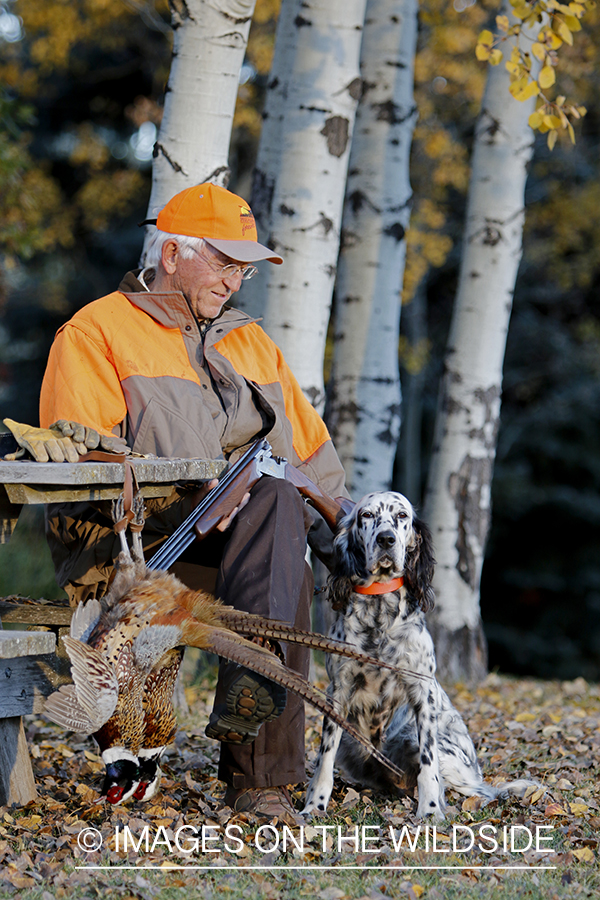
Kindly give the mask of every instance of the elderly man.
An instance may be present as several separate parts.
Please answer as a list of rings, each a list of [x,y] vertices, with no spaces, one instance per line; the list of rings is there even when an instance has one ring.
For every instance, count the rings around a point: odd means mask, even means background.
[[[213,184],[201,184],[176,195],[158,215],[143,271],[127,273],[118,290],[82,308],[58,333],[51,350],[41,396],[40,419],[43,427],[61,419],[83,423],[121,447],[167,457],[237,458],[252,440],[265,436],[276,455],[284,456],[332,496],[344,495],[344,473],[324,424],[303,395],[280,352],[256,322],[226,303],[256,271],[255,261],[283,262],[282,258],[258,242],[253,214],[243,199]],[[178,575],[197,588],[192,565],[218,567],[216,593],[226,604],[308,628],[313,576],[305,562],[306,539],[322,558],[326,551],[322,523],[287,482],[263,477],[252,490],[249,501],[224,531],[190,547]],[[297,823],[285,786],[305,779],[303,704],[263,678],[232,664],[222,664],[207,735],[222,741],[219,776],[228,785],[225,800],[232,808]],[[59,580],[74,601],[104,594],[119,547],[104,512],[80,503],[50,508],[47,532]],[[152,550],[187,516],[193,502],[190,494],[180,489],[164,500],[148,501],[144,543]],[[285,654],[287,664],[306,675],[309,664],[306,650],[276,648]]]

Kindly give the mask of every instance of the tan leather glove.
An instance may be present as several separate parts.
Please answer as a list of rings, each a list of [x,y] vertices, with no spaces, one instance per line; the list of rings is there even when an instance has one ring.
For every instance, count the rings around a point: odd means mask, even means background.
[[[83,455],[99,447],[106,452],[130,455],[131,451],[124,439],[113,435],[102,435],[93,429],[73,421],[61,419],[54,423],[49,427],[59,430],[63,436],[71,438],[79,454]]]
[[[98,432],[77,422],[61,419],[53,423],[49,428],[59,431],[62,436],[71,439],[79,455],[83,455],[89,451],[97,448],[100,442],[100,436]]]
[[[8,418],[3,421],[10,430],[20,446],[21,450],[6,455],[5,459],[12,460],[22,457],[27,450],[37,462],[47,462],[51,460],[55,462],[78,462],[79,455],[70,437],[62,435],[60,431],[52,427],[48,429],[39,428],[16,422]]]

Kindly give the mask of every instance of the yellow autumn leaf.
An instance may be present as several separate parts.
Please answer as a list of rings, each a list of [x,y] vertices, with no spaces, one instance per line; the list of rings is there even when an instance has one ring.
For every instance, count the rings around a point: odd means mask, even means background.
[[[102,762],[102,758],[96,754],[88,750],[85,750],[84,753],[85,758],[89,761],[101,763]]]
[[[568,122],[567,127],[567,128],[572,144],[575,144],[575,135],[573,127],[570,122],[569,124]]]
[[[530,115],[528,121],[529,126],[534,130],[539,128],[543,121],[543,115],[540,111],[536,111]]]
[[[73,757],[75,754],[69,747],[63,743],[57,744],[56,750],[64,757],[68,759]]]
[[[418,884],[412,884],[411,887],[413,892],[417,898],[420,898],[424,893],[425,892],[425,888]]]
[[[555,130],[551,130],[548,134],[547,143],[549,150],[553,149],[556,143],[558,132]]]
[[[36,827],[40,825],[42,821],[42,817],[34,814],[34,815],[22,817],[18,820],[19,825],[26,828]]]
[[[546,59],[546,50],[543,44],[538,42],[534,42],[531,47],[531,51],[536,58],[542,62]]]
[[[554,16],[552,26],[555,31],[562,39],[566,43],[573,46],[573,37],[569,29],[564,21]]]
[[[490,47],[483,44],[477,44],[475,49],[475,53],[476,57],[479,61],[485,61],[489,59],[491,54],[491,50]]]
[[[498,65],[502,61],[503,55],[501,49],[495,49],[491,51],[489,59],[490,64],[494,66]]]
[[[572,814],[576,816],[580,816],[584,815],[588,812],[588,808],[587,804],[580,802],[574,801],[569,804]]]
[[[581,30],[581,24],[578,18],[567,14],[564,18],[564,22],[571,32],[575,32]]]
[[[535,720],[536,718],[535,714],[528,712],[523,712],[518,714],[515,718],[515,722],[530,722]]]
[[[525,5],[521,6],[514,6],[512,11],[514,16],[523,20],[530,16],[532,10],[528,6]]]
[[[462,811],[467,812],[472,812],[477,811],[482,808],[482,804],[486,802],[482,797],[476,796],[471,796],[464,800],[461,807]]]
[[[573,855],[581,862],[595,862],[595,857],[593,851],[588,847],[584,847],[573,851]]]
[[[549,28],[541,31],[538,36],[538,40],[547,44],[550,50],[557,50],[563,43],[562,39],[553,31]]]
[[[493,42],[493,36],[492,32],[486,29],[487,30],[482,30],[478,37],[477,44],[484,44],[491,45]]]
[[[520,92],[524,91],[527,86],[528,82],[527,75],[512,82],[509,87],[509,91],[513,97],[517,97]]]
[[[568,7],[571,13],[576,16],[582,16],[586,10],[582,4],[575,2],[571,2]]]
[[[546,114],[543,119],[544,123],[548,128],[553,129],[558,129],[561,125],[561,121],[558,116]]]
[[[496,24],[499,30],[504,31],[502,32],[507,32],[509,28],[509,20],[507,16],[503,15],[498,15],[496,18]]]
[[[530,803],[534,803],[544,795],[547,789],[543,786],[539,786],[535,784],[531,784],[527,789],[523,797],[524,800],[530,799]]]
[[[541,70],[538,77],[538,81],[539,85],[542,89],[546,89],[554,84],[556,79],[555,69],[551,66],[545,65]]]

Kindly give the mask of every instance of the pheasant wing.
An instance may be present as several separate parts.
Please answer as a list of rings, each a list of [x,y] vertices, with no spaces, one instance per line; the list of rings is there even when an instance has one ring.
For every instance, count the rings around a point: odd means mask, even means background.
[[[116,708],[119,691],[118,680],[113,667],[98,650],[80,641],[70,637],[64,637],[64,643],[72,664],[71,671],[79,705],[87,714],[94,727],[91,731],[97,731],[111,716]]]
[[[70,630],[70,637],[85,642],[88,638],[100,617],[101,611],[101,606],[99,600],[92,598],[85,603],[80,602],[76,608],[71,619]]]
[[[75,686],[72,684],[61,686],[57,691],[53,693],[45,700],[44,715],[52,721],[71,731],[86,734],[93,734],[97,729],[97,723],[91,720],[88,714],[79,703]]]

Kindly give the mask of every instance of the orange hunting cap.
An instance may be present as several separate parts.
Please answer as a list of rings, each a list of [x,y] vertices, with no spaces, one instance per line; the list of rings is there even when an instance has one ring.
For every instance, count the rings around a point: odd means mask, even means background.
[[[253,214],[248,204],[240,197],[212,183],[203,183],[182,191],[170,200],[158,215],[155,223],[158,229],[165,232],[203,238],[213,247],[227,256],[242,262],[265,260],[278,264],[283,262],[283,258],[257,241],[257,231]]]

